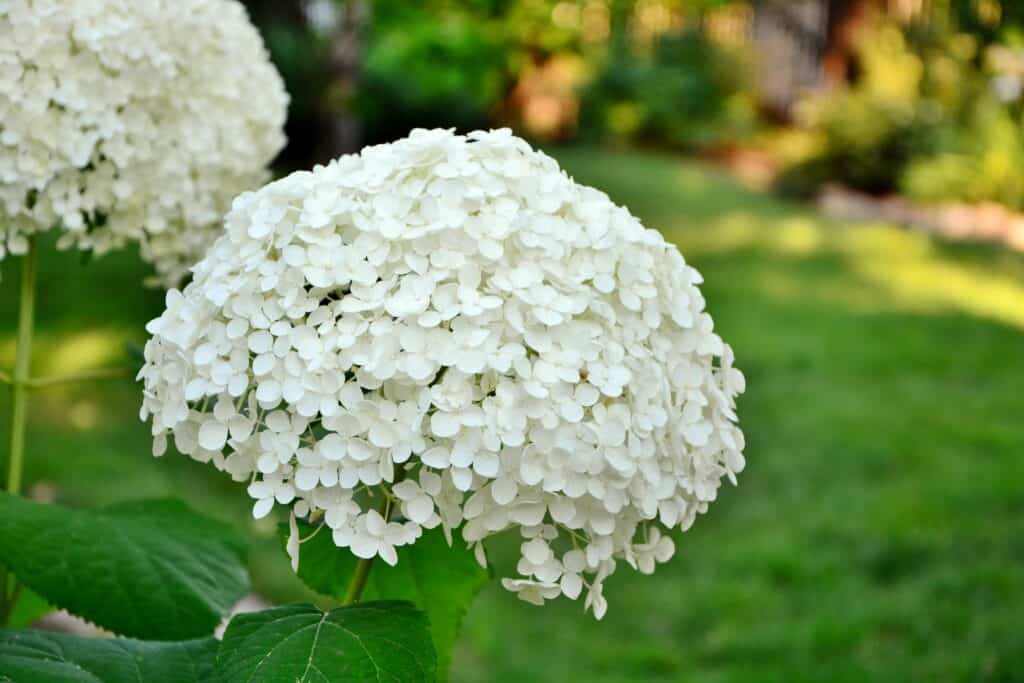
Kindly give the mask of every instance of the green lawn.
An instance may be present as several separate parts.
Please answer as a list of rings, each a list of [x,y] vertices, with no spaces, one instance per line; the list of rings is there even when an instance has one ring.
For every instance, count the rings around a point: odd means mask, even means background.
[[[650,578],[622,569],[608,582],[609,614],[601,623],[584,614],[580,603],[557,602],[535,609],[492,585],[479,597],[468,617],[452,670],[456,681],[781,681],[1019,680],[1024,667],[1024,257],[988,249],[942,245],[889,226],[848,226],[824,220],[807,209],[745,191],[711,169],[665,156],[572,149],[556,154],[579,181],[598,186],[671,238],[706,277],[704,290],[721,333],[734,347],[749,384],[739,410],[748,441],[748,469],[679,543],[677,557]],[[147,427],[137,421],[138,391],[128,380],[39,392],[34,399],[27,478],[34,493],[81,505],[155,495],[181,495],[202,509],[251,527],[254,541],[252,564],[257,588],[280,600],[305,595],[274,547],[271,522],[252,524],[241,488],[179,455],[151,459]],[[104,257],[86,267],[76,255],[47,253],[42,265],[37,373],[50,373],[124,361],[123,341],[144,341],[143,323],[160,311],[161,295],[138,288],[142,271],[131,254]],[[17,268],[5,260],[0,288],[0,364],[11,365]],[[491,547],[499,567],[511,565],[514,539]],[[0,400],[0,435],[6,433],[6,393]]]

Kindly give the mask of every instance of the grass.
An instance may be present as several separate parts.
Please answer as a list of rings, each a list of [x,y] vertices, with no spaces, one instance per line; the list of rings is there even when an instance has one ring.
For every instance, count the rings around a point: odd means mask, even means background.
[[[577,603],[556,602],[540,610],[518,601],[492,584],[469,612],[452,670],[455,681],[882,681],[1017,681],[1024,662],[1024,258],[990,249],[942,245],[886,225],[845,225],[827,221],[804,208],[746,191],[706,167],[664,156],[568,149],[555,154],[579,181],[598,186],[669,237],[704,274],[708,306],[749,380],[739,411],[748,440],[748,469],[677,544],[678,556],[650,578],[622,569],[608,582],[609,615],[598,624]],[[138,388],[123,381],[49,390],[34,397],[26,477],[34,493],[81,506],[152,495],[179,495],[212,514],[249,525],[254,542],[252,565],[256,588],[279,600],[306,596],[275,547],[271,523],[248,522],[248,503],[239,487],[179,455],[150,458],[148,428],[137,421]],[[110,255],[84,267],[76,255],[47,252],[42,264],[36,372],[43,374],[123,361],[123,341],[144,341],[143,323],[160,312],[161,296],[138,287],[142,273],[133,254]],[[18,267],[6,260],[0,290],[0,364],[11,365]],[[491,547],[499,568],[510,568],[516,541],[510,538]],[[0,434],[6,434],[6,404],[0,406]]]

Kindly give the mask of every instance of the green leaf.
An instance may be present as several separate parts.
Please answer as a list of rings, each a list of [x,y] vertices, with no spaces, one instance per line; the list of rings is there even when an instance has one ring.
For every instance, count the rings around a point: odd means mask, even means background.
[[[52,505],[39,504],[2,493],[0,497],[0,561],[46,601],[118,634],[145,639],[177,640],[208,635],[249,587],[243,560],[243,544],[230,527],[197,514],[179,501],[165,500],[120,505],[96,511],[75,511]]]
[[[276,683],[285,681],[299,683],[347,683],[364,681],[406,683],[432,682],[435,678],[436,662],[426,615],[407,602],[383,601],[342,607],[326,612],[312,605],[289,605],[234,617],[227,627],[217,658],[217,671],[223,683]]]
[[[18,628],[30,626],[54,609],[44,599],[34,592],[23,587],[20,593],[8,620],[8,626],[12,628]]]
[[[464,615],[477,593],[489,581],[490,573],[481,567],[464,541],[456,533],[449,548],[441,528],[426,531],[413,545],[397,547],[398,563],[394,568],[379,560],[375,560],[363,595],[364,599],[408,600],[427,613],[438,658],[439,679],[446,677],[454,644]],[[354,571],[356,559],[351,552],[334,545],[329,529],[325,528],[300,546],[299,576],[312,590],[339,598],[343,597]],[[300,538],[308,538],[317,527],[299,523]],[[287,536],[287,526],[282,531]]]
[[[85,638],[66,634],[24,630],[0,630],[0,681],[15,683],[209,683],[215,679],[217,641],[211,637],[179,642],[148,642],[126,639]]]

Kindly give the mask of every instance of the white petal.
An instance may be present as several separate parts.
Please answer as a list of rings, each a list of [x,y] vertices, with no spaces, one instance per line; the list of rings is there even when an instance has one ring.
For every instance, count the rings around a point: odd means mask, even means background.
[[[506,505],[514,499],[518,491],[518,487],[514,479],[510,477],[503,477],[496,480],[491,487],[491,494],[496,503],[500,505]]]
[[[266,516],[270,512],[274,505],[275,501],[273,497],[266,498],[262,498],[256,502],[253,508],[253,517],[256,519],[260,519]]]
[[[362,559],[370,559],[377,555],[380,545],[378,539],[365,535],[356,535],[351,541],[350,548],[353,554]]]
[[[431,417],[431,427],[432,431],[436,436],[444,438],[451,437],[458,433],[461,427],[461,423],[457,416],[446,412],[438,411]]]
[[[300,542],[299,533],[294,512],[289,515],[289,533],[286,545],[286,553],[290,559],[293,572],[298,573],[300,556]]]
[[[227,425],[211,419],[203,423],[200,428],[198,434],[199,443],[204,449],[211,450],[221,450],[225,445],[228,433]]]
[[[562,576],[561,584],[562,594],[570,600],[574,600],[580,597],[580,593],[583,589],[583,581],[578,573],[564,572]]]
[[[533,564],[539,565],[547,561],[551,556],[551,550],[547,544],[540,538],[536,538],[522,545],[523,556]]]
[[[447,468],[450,464],[450,454],[447,448],[438,446],[427,450],[421,456],[421,461],[426,465],[438,469],[442,469]]]
[[[393,545],[385,543],[381,543],[378,551],[382,560],[391,566],[395,566],[398,561],[397,553]]]
[[[456,467],[451,469],[451,474],[453,482],[456,488],[461,491],[468,491],[472,485],[473,476],[471,470],[466,468],[460,468]]]
[[[500,462],[497,454],[486,452],[477,454],[473,461],[473,467],[476,472],[482,476],[492,478],[496,476],[500,470]]]
[[[319,469],[309,468],[297,468],[294,478],[295,487],[302,491],[312,491],[320,481],[320,473]]]
[[[381,514],[374,510],[370,510],[365,516],[367,531],[375,537],[383,536],[387,528],[387,524]]]
[[[418,524],[422,524],[429,520],[434,511],[434,507],[433,500],[428,496],[423,495],[415,498],[408,502],[406,506],[407,515],[410,520]]]

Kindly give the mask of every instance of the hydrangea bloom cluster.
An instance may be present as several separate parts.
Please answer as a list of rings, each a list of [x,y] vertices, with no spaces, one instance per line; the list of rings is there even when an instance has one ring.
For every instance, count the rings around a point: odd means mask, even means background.
[[[170,291],[165,312],[147,327],[152,336],[145,349],[143,419],[150,417],[158,455],[172,433],[177,449],[249,483],[256,518],[280,504],[328,525],[335,543],[359,556],[397,562],[395,547],[415,542],[423,530],[442,525],[446,535],[458,527],[484,562],[481,540],[512,526],[524,537],[517,576],[503,583],[529,602],[583,594],[598,618],[607,609],[601,585],[620,559],[646,574],[673,555],[673,543],[661,528],[688,528],[716,497],[721,480],[744,469],[743,436],[735,421],[734,398],[745,386],[730,349],[715,332],[698,285],[702,278],[665,239],[594,189],[574,183],[554,161],[504,130],[459,136],[444,130],[416,130],[410,137],[292,175],[235,199],[224,234],[197,266],[185,292]]]
[[[259,35],[241,4],[233,0],[6,0],[0,3],[0,255],[25,252],[28,234],[57,227],[63,231],[58,245],[102,252],[139,240],[144,258],[155,265],[159,279],[169,286],[176,284],[222,230],[223,215],[238,192],[256,187],[267,180],[265,166],[282,147],[287,95]]]

